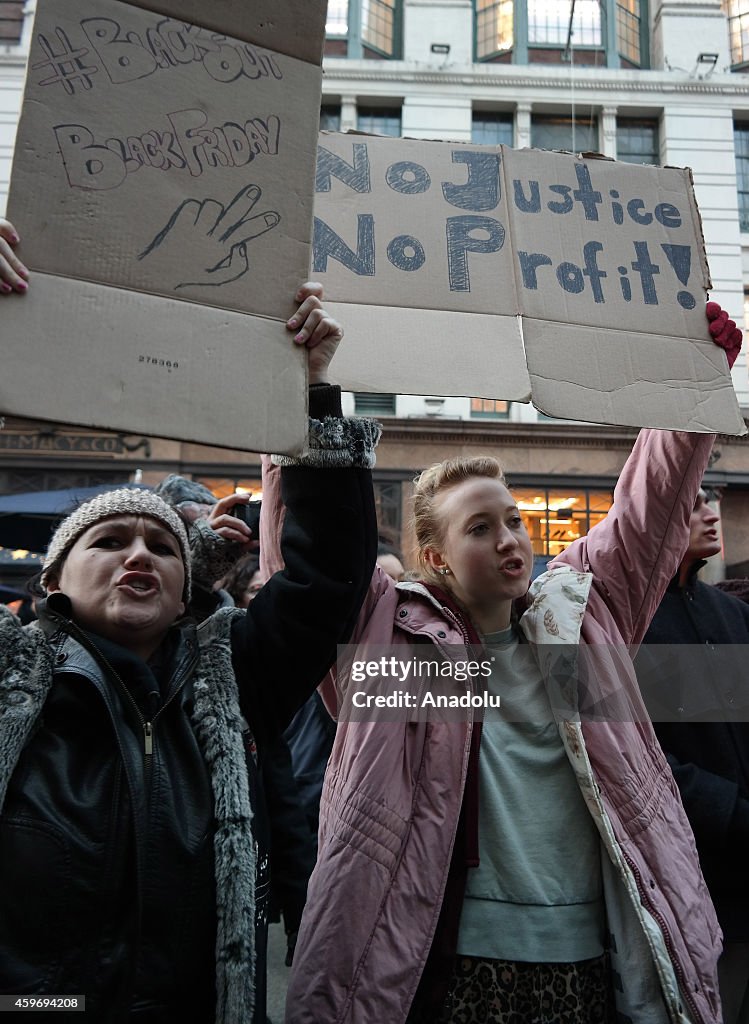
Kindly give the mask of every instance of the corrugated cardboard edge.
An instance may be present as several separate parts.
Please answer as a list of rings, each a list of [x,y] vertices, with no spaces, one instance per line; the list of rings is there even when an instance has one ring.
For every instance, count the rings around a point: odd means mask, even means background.
[[[711,340],[695,341],[661,335],[638,334],[560,324],[523,318],[523,331],[526,348],[542,347],[549,374],[548,378],[536,372],[531,374],[534,405],[545,414],[559,419],[571,419],[567,409],[578,407],[582,414],[576,419],[591,422],[743,436],[747,431],[726,366],[725,354]],[[653,366],[653,349],[658,349],[658,362],[673,367],[674,375],[671,381],[650,380],[647,366]],[[611,387],[604,392],[596,379],[597,368],[605,363]],[[576,380],[564,379],[564,366],[570,362],[572,352],[576,355]],[[693,381],[701,381],[702,393],[698,401],[689,396]],[[616,361],[622,365],[621,384],[616,384]],[[627,336],[627,348],[620,344],[619,338]],[[632,415],[633,404],[637,406],[637,417]]]
[[[694,181],[692,169],[688,167],[680,168],[674,168],[668,165],[670,169],[680,169],[688,181],[691,213],[695,234],[700,243],[700,255],[704,286],[705,290],[710,290],[712,286],[711,276],[707,259],[706,248],[701,216],[694,189]]]
[[[123,5],[135,7],[224,34],[311,64],[321,65],[324,50],[327,4],[313,0],[266,0],[265,6],[257,0],[250,3],[234,3],[241,11],[247,26],[220,17],[221,9],[228,4],[212,4],[203,0],[123,0]],[[265,8],[268,12],[265,17],[257,13]],[[320,45],[314,47],[313,42],[317,36]]]
[[[325,308],[345,325],[346,335],[333,365],[332,375],[344,389],[359,392],[415,394],[496,399],[528,403],[532,390],[517,317],[463,312],[331,302],[326,301]],[[418,362],[420,369],[418,387],[397,377],[405,337],[408,341],[410,359]],[[470,336],[470,346],[464,343]]]
[[[294,345],[289,331],[275,320],[37,273],[27,295],[3,298],[3,373],[0,377],[0,409],[3,413],[197,443],[260,452],[299,454],[307,442],[306,354]],[[27,392],[19,405],[12,380],[32,377],[34,391],[45,396],[37,408],[29,408]],[[260,398],[241,403],[241,383],[259,372],[267,382]],[[77,330],[66,335],[64,325],[49,321],[48,310],[65,306],[74,310]],[[80,398],[74,406],[59,381],[80,381]],[[282,417],[278,411],[279,402],[286,402]],[[106,307],[108,318],[99,314]]]

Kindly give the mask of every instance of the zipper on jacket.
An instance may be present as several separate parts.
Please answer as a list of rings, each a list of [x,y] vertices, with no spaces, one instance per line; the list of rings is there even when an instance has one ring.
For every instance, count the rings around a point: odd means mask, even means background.
[[[665,920],[655,907],[643,883],[641,873],[624,850],[622,850],[624,857],[636,880],[642,902],[646,904],[648,911],[655,920],[660,928],[669,957],[675,973],[680,984],[681,993],[697,1021],[703,1021],[703,1016],[695,1003],[682,967],[676,958],[675,953],[670,937]]]
[[[188,673],[187,669],[182,672],[183,677],[177,686],[173,688],[171,694],[154,715],[149,722],[144,719],[136,705],[136,709],[141,719],[144,735],[144,774],[147,800],[150,805],[150,789],[154,734],[155,725],[165,710],[179,694],[188,678]],[[195,659],[191,659],[190,664],[192,665]]]
[[[142,830],[139,826],[139,817],[133,805],[131,812],[135,849],[135,875],[137,918],[137,945],[140,946],[142,940],[144,899],[143,884],[145,869],[145,842],[149,826],[151,802],[151,784],[153,753],[153,734],[155,723],[159,716],[181,691],[197,661],[194,644],[188,640],[186,645],[191,656],[181,658],[174,679],[176,684],[167,700],[156,713],[151,721],[147,721],[121,677],[98,648],[72,620],[66,619],[64,629],[68,636],[74,639],[93,656],[98,665],[115,685],[121,696],[129,705],[143,730],[143,769],[144,775],[143,784],[146,807]],[[113,723],[114,732],[120,752],[121,763],[125,765],[126,759],[120,736],[120,728]],[[109,699],[102,694],[111,718],[113,718]]]
[[[683,969],[677,959],[665,919],[655,907],[646,887],[643,883],[643,879],[640,871],[619,841],[613,837],[620,854],[634,877],[641,903],[657,924],[660,929],[668,956],[679,985],[677,996],[681,996],[688,1006],[696,1022],[703,1022],[705,1019],[695,1002]],[[593,778],[596,792],[600,794],[600,788]],[[683,1015],[683,1008],[679,1004],[678,1012]],[[601,807],[603,814],[608,817],[605,808]],[[668,1013],[671,1017],[671,1007],[667,1006]],[[613,827],[609,821],[609,825],[613,833]]]
[[[147,809],[151,807],[151,791],[150,793],[153,747],[153,724],[149,721],[143,721],[144,741],[144,785]],[[146,830],[148,830],[149,823],[147,814],[146,825]]]
[[[463,638],[465,645],[469,648],[474,646],[469,637],[467,628],[464,622],[449,608],[443,605],[442,610],[443,614],[450,618],[459,629]]]
[[[150,805],[150,791],[153,750],[153,735],[155,725],[159,717],[180,692],[188,677],[188,671],[184,669],[182,681],[175,687],[167,700],[158,710],[151,721],[146,721],[137,703],[120,676],[102,653],[72,620],[66,620],[64,632],[79,642],[110,675],[115,682],[120,693],[128,703],[141,726],[144,738],[144,789],[147,805]],[[143,838],[139,833],[136,816],[133,821],[136,838],[136,861],[138,877],[142,877],[142,846]],[[141,913],[141,901],[140,882],[138,885],[139,917]],[[188,668],[195,663],[194,647],[190,646],[189,650],[194,651]],[[121,750],[121,756],[124,761],[124,754]]]
[[[105,670],[116,683],[122,697],[124,697],[137,718],[140,725],[144,732],[144,752],[147,756],[152,753],[152,724],[146,721],[137,703],[122,679],[118,673],[98,648],[80,629],[75,622],[69,619],[67,632],[77,640],[88,651],[93,654],[95,659],[103,666]]]
[[[68,632],[86,649],[94,654],[94,657],[102,662],[105,668],[116,682],[121,693],[125,698],[139,721],[144,735],[144,758],[150,758],[153,753],[153,735],[155,724],[161,715],[179,693],[187,678],[186,671],[183,679],[158,710],[150,722],[145,719],[138,705],[121,677],[105,657],[71,619],[67,624],[71,627]]]

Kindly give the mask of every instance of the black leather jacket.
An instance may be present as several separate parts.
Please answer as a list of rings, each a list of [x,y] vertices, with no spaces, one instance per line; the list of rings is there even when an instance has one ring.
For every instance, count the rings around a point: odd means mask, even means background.
[[[174,631],[163,704],[154,712],[146,751],[146,707],[137,707],[132,671],[139,660],[107,644],[108,663],[92,652],[105,645],[84,636],[61,612],[48,607],[65,603],[58,598],[41,611],[41,621],[55,652],[55,679],[35,732],[12,775],[3,811],[0,853],[2,908],[0,915],[0,982],[3,992],[85,994],[88,1017],[94,1020],[212,1020],[214,999],[215,894],[213,884],[213,801],[209,777],[191,723],[192,677],[198,657],[194,626],[187,624]]]

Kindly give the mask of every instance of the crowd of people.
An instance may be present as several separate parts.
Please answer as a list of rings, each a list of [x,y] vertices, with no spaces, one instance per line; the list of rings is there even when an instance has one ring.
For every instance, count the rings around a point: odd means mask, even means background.
[[[417,548],[412,570],[380,543],[371,483],[378,424],[344,416],[328,369],[344,332],[323,305],[318,284],[301,285],[287,328],[309,360],[309,445],[302,457],[265,457],[259,531],[235,514],[250,496],[217,497],[197,483],[171,475],[155,489],[114,489],[83,504],[58,524],[45,555],[34,621],[26,625],[0,606],[0,990],[38,1008],[35,998],[84,999],[89,1020],[117,1024],[264,1024],[268,921],[283,916],[288,942],[287,1024],[747,1024],[749,1017],[748,759],[746,725],[676,723],[653,729],[631,656],[644,643],[746,643],[749,608],[695,578],[717,535],[702,483],[713,435],[643,429],[620,476],[608,515],[532,580],[531,541],[498,461],[489,456],[460,456],[426,469],[415,481],[413,525]],[[452,715],[433,718],[407,699],[393,716],[352,711],[375,677],[362,684],[352,666],[375,662],[385,651],[403,664],[436,663],[446,701],[473,691],[455,668],[477,657],[486,669],[474,689],[501,698],[501,714],[491,717],[469,700]],[[15,254],[17,230],[0,220],[0,293],[27,292],[30,275]],[[708,303],[706,331],[734,362],[742,334],[715,303]]]

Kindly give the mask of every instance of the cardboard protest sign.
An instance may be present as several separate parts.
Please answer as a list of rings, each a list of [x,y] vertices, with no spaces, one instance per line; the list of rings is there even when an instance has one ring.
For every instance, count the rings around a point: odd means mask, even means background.
[[[699,217],[688,170],[647,167],[549,152],[321,132],[317,171],[312,274],[324,283],[329,305],[346,323],[348,340],[336,360],[336,379],[352,390],[529,400],[548,415],[596,422],[741,433],[745,430],[722,352],[709,340],[703,307],[709,278]]]
[[[8,208],[24,240],[18,254],[34,272],[28,296],[3,305],[3,369],[0,408],[6,412],[255,450],[298,451],[306,437],[305,355],[295,350],[283,323],[293,310],[293,293],[308,274],[325,0],[263,0],[249,4],[236,0],[210,5],[172,0],[126,3],[115,0],[38,0]]]

